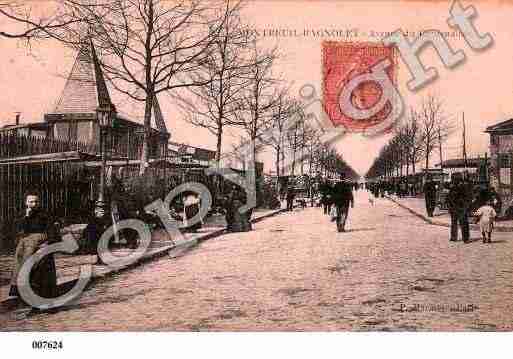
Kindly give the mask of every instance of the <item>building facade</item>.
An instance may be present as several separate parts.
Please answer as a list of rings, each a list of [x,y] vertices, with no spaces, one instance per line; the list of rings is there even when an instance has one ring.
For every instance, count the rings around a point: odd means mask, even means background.
[[[488,127],[486,131],[490,136],[490,143],[489,147],[490,153],[490,179],[491,185],[495,187],[498,192],[502,197],[504,210],[508,212],[508,208],[513,207],[513,160],[513,118]]]

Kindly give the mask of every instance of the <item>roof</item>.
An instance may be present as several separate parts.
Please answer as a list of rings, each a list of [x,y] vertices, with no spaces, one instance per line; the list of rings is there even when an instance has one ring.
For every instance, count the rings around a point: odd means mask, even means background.
[[[214,151],[202,148],[174,142],[169,141],[169,149],[174,152],[176,152],[180,155],[188,155],[186,154],[192,155],[195,159],[199,160],[208,161],[215,159],[216,152]]]
[[[485,131],[485,132],[490,133],[502,133],[506,134],[510,132],[513,133],[513,119],[509,119],[507,120],[487,127]]]
[[[111,100],[108,88],[102,70],[100,61],[98,57],[93,43],[91,41],[81,48],[78,53],[63,90],[52,113],[45,115],[45,120],[61,120],[68,119],[72,120],[89,119],[96,119],[96,111],[98,107],[115,107]],[[153,98],[153,117],[157,130],[163,134],[169,135],[157,96]],[[117,118],[133,123],[135,125],[142,126],[142,124],[128,120],[125,116],[121,116],[117,111]]]
[[[32,155],[11,157],[10,158],[0,159],[0,165],[11,164],[27,164],[34,163],[38,164],[48,162],[76,161],[81,161],[88,160],[93,158],[97,158],[99,156],[92,155],[78,151],[68,151],[66,152],[57,152],[53,153]]]
[[[96,109],[101,105],[107,105],[111,102],[110,97],[96,54],[93,44],[91,43],[83,46],[79,51],[60,97],[52,113],[61,114],[86,113],[95,113]]]
[[[44,122],[35,122],[31,123],[22,123],[18,125],[6,125],[0,128],[0,132],[12,130],[17,129],[29,128],[38,129],[46,129],[48,126],[48,124]]]
[[[455,159],[450,159],[442,162],[443,167],[446,168],[466,168],[464,167],[473,168],[477,168],[484,159],[485,158],[468,158],[467,160],[467,164],[465,167],[465,160],[461,158],[457,158]],[[438,167],[441,164],[437,164]]]

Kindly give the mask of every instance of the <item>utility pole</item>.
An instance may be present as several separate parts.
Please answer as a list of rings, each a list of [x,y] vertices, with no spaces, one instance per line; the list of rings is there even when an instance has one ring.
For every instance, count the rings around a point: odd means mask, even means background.
[[[438,130],[438,134],[439,150],[440,163],[440,167],[443,174],[443,159],[442,148],[441,133],[441,129],[439,124]]]
[[[465,126],[464,111],[463,114],[463,119],[462,117],[463,123],[463,155],[465,170],[467,170],[468,165],[467,161],[466,142],[466,130]]]

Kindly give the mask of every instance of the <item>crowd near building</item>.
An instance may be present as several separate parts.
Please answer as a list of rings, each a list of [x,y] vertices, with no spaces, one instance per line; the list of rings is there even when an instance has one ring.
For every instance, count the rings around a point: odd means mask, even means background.
[[[42,119],[25,119],[19,113],[11,119],[3,119],[7,124],[0,129],[0,227],[7,233],[6,229],[25,206],[24,197],[28,190],[40,193],[41,207],[66,222],[86,222],[99,198],[109,197],[109,201],[127,190],[142,196],[129,206],[142,207],[157,197],[161,197],[173,188],[186,181],[195,181],[203,183],[211,190],[226,193],[230,184],[220,176],[207,175],[205,169],[213,165],[215,158],[215,151],[171,141],[171,133],[167,130],[164,117],[157,99],[153,102],[152,125],[149,136],[149,156],[144,177],[140,179],[141,154],[145,129],[142,124],[117,111],[113,103],[92,42],[79,51],[61,94],[53,110],[43,115]],[[263,182],[263,163],[255,162],[257,182]],[[6,243],[6,236],[2,235],[0,247],[11,246],[14,243]],[[103,109],[108,109],[109,123],[105,124]],[[239,173],[245,172],[240,166],[232,168]]]

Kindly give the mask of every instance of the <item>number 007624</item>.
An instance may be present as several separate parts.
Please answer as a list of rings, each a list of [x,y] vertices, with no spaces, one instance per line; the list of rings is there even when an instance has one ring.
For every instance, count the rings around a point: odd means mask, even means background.
[[[36,340],[32,342],[32,348],[35,349],[42,349],[42,350],[46,349],[55,350],[62,349],[63,347],[63,342],[61,341],[52,341]]]

